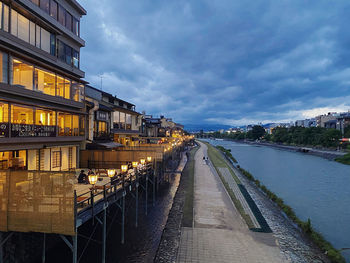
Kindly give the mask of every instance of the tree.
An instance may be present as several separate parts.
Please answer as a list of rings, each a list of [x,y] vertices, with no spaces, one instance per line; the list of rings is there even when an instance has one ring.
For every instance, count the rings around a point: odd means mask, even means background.
[[[254,125],[251,131],[251,138],[255,140],[260,139],[261,137],[265,135],[265,130],[262,126],[258,125]]]

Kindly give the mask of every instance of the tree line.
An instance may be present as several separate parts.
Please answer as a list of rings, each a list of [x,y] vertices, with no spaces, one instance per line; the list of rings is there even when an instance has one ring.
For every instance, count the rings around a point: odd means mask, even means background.
[[[277,127],[272,130],[272,134],[266,133],[264,128],[259,125],[254,125],[252,129],[247,132],[224,133],[216,132],[212,135],[216,138],[225,138],[239,140],[247,139],[250,140],[263,140],[276,143],[282,143],[292,145],[307,145],[314,146],[333,147],[337,147],[339,144],[339,139],[343,137],[340,131],[335,129],[330,129],[318,127],[309,127],[311,128],[299,127],[293,126],[289,128],[281,127]]]

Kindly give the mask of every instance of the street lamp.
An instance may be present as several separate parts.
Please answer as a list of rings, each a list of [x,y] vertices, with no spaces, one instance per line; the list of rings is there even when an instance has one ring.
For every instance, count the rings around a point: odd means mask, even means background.
[[[138,164],[138,162],[137,161],[133,161],[132,164],[133,168],[136,168]]]
[[[144,159],[140,159],[140,163],[143,165],[144,165],[146,160]]]
[[[116,171],[115,169],[107,169],[107,174],[111,181],[112,184],[112,180],[115,175]]]
[[[121,165],[121,169],[122,173],[126,173],[128,169],[128,165]]]
[[[88,177],[90,184],[94,186],[96,184],[98,177],[98,176],[94,174],[90,174]]]
[[[151,162],[152,161],[152,157],[150,156],[147,157],[147,162]]]

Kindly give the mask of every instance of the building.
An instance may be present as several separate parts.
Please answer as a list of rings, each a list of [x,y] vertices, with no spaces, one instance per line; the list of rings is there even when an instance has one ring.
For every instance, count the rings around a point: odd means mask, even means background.
[[[15,0],[0,2],[0,101],[0,164],[2,169],[47,170],[57,171],[77,168],[79,148],[84,147],[85,135],[85,115],[83,71],[80,70],[80,48],[86,44],[80,37],[80,18],[87,13],[75,0],[40,0]]]
[[[88,108],[88,142],[106,142],[111,141],[128,146],[133,146],[138,145],[139,140],[139,136],[142,131],[142,115],[135,111],[135,105],[120,99],[111,94],[97,89],[88,85],[85,88],[87,106]]]
[[[332,120],[336,120],[337,119],[335,115],[337,114],[335,113],[329,113],[325,115],[320,115],[315,117],[316,121],[316,126],[319,127],[324,127],[322,128],[326,127],[325,123]]]

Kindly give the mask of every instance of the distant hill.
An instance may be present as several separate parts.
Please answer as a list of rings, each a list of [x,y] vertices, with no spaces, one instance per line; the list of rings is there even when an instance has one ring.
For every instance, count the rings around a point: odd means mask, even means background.
[[[200,130],[207,131],[217,131],[221,129],[227,130],[228,129],[232,127],[232,126],[220,124],[184,124],[184,129],[189,132],[199,132]]]

